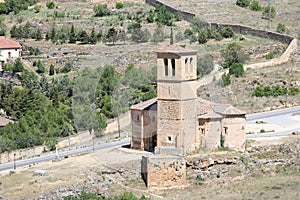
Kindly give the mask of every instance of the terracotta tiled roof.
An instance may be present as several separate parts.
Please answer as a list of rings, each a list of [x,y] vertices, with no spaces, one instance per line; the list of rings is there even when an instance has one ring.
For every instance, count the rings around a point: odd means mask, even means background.
[[[154,98],[143,102],[137,103],[139,104],[132,105],[130,109],[139,110],[143,110],[156,103],[157,103],[157,98]]]
[[[20,44],[17,42],[4,37],[0,38],[0,49],[11,49],[22,48]]]
[[[0,127],[4,127],[10,122],[14,122],[10,120],[3,117],[0,117]]]
[[[229,104],[220,104],[212,102],[209,101],[201,98],[197,98],[198,102],[197,107],[197,112],[198,118],[208,118],[212,119],[221,118],[225,116],[236,115],[243,115],[247,114],[245,112],[238,109]],[[148,100],[131,106],[131,109],[136,110],[144,110],[157,103],[157,98],[153,98],[153,99]]]
[[[245,112],[238,109],[229,104],[220,104],[208,101],[201,98],[198,98],[198,103],[199,101],[198,108],[198,118],[222,118],[222,116],[239,115],[243,115],[247,114]]]
[[[197,51],[193,49],[188,47],[185,45],[174,44],[172,45],[168,45],[168,46],[158,50],[158,51],[155,52],[158,53],[167,53],[184,54],[188,53],[192,54],[196,54],[197,52]]]

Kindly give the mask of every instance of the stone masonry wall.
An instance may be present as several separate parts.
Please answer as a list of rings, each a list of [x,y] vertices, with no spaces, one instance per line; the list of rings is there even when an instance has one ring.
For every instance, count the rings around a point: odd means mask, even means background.
[[[150,157],[143,157],[141,164],[142,176],[146,184],[149,189],[157,189],[155,188],[162,189],[167,188],[182,187],[186,185],[186,162],[183,157],[169,156],[159,156],[155,155]]]

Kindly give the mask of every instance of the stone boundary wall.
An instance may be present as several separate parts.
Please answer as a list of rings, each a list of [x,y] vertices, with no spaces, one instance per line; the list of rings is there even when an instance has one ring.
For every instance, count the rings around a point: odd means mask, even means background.
[[[208,22],[208,26],[217,28],[221,26],[226,27],[232,27],[233,31],[237,33],[246,35],[250,35],[267,39],[276,40],[283,43],[288,44],[288,46],[284,53],[278,58],[275,58],[268,61],[257,63],[252,64],[244,65],[244,69],[255,69],[263,67],[278,65],[284,63],[288,61],[292,52],[297,49],[297,40],[291,36],[274,32],[257,29],[250,27],[242,25],[234,24],[227,24]],[[168,11],[179,15],[183,19],[187,21],[191,21],[195,14],[184,11],[179,10],[172,7],[157,0],[146,0],[146,3],[153,6],[158,5],[164,5]],[[228,73],[229,69],[227,69],[208,75],[199,80],[197,86],[198,87],[211,83],[212,81],[221,79],[222,73]]]
[[[180,188],[186,186],[186,161],[183,157],[173,156],[161,156],[155,155],[153,156],[149,156],[147,157],[143,156],[141,162],[141,174],[144,181],[149,189],[163,189]]]

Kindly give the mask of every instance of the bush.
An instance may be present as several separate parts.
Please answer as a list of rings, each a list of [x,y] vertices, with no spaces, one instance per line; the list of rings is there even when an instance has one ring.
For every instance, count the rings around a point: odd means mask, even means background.
[[[95,5],[93,9],[95,13],[95,16],[98,17],[106,16],[111,14],[110,10],[108,9],[107,4],[101,4],[99,5]]]
[[[243,76],[244,72],[243,64],[241,63],[234,63],[234,65],[233,63],[229,69],[229,73],[230,75],[234,75],[235,77],[239,77]]]
[[[269,52],[265,57],[267,59],[273,59],[275,57],[276,53],[273,51]]]
[[[69,62],[68,63],[67,62],[63,68],[62,68],[60,72],[63,73],[67,73],[71,71],[73,67]]]
[[[271,20],[272,19],[275,17],[276,13],[276,11],[274,7],[271,7],[271,9],[268,5],[267,7],[264,7],[262,13],[262,18],[264,19],[268,19],[269,17],[269,9],[271,11],[270,16]]]
[[[234,36],[234,32],[232,28],[230,27],[222,27],[218,29],[218,31],[221,35],[222,37],[227,38],[232,38]]]
[[[200,31],[200,30],[205,28],[207,27],[207,23],[204,21],[199,17],[193,17],[191,23],[192,30],[196,32]]]
[[[250,7],[250,10],[256,11],[260,11],[262,8],[258,1],[254,0],[251,2],[249,9]]]
[[[192,33],[191,29],[186,29],[184,32],[184,37],[185,39],[189,39],[192,34],[193,36],[193,31]]]
[[[122,9],[124,7],[123,3],[119,2],[116,2],[116,8],[118,9]]]
[[[282,87],[278,85],[274,87],[267,86],[263,87],[257,86],[253,92],[252,95],[252,96],[259,97],[267,96],[265,97],[274,96],[282,96],[288,94],[294,96],[298,94],[299,94],[300,90],[298,89],[300,88],[292,87],[288,89],[286,87]]]
[[[36,13],[39,13],[41,9],[41,5],[37,5],[33,7],[35,8],[34,9]]]
[[[228,74],[224,73],[222,76],[222,80],[223,86],[226,86],[231,84],[230,74]]]
[[[204,29],[200,30],[199,29],[198,36],[197,41],[198,39],[199,44],[205,44],[208,40],[207,31]]]
[[[250,0],[237,0],[236,2],[236,6],[237,5],[241,7],[248,7],[250,4]]]
[[[224,68],[227,68],[231,66],[232,64],[237,63],[242,63],[247,59],[247,55],[246,55],[241,51],[242,47],[236,43],[232,43],[228,45],[226,49],[222,50],[222,55],[225,61],[223,65]]]
[[[53,9],[55,7],[55,3],[53,2],[48,2],[47,1],[46,6],[48,9]]]
[[[277,25],[276,32],[281,33],[286,33],[287,32],[287,28],[286,28],[285,24],[280,23]]]

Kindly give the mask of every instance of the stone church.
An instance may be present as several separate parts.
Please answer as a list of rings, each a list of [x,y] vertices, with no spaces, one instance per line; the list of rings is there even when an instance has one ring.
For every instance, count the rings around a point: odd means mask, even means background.
[[[245,112],[239,110],[230,105],[214,103],[197,97],[198,82],[197,77],[197,51],[182,45],[173,44],[157,51],[157,98],[156,98],[131,106],[131,121],[132,129],[131,148],[153,151],[157,154],[176,155],[185,155],[198,149],[204,149],[211,150],[223,147],[239,151],[243,151],[245,147]]]

